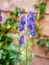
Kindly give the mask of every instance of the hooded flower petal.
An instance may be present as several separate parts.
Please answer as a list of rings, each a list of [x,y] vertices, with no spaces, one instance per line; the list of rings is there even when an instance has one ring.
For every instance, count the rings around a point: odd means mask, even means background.
[[[0,8],[0,21],[2,21],[1,10]]]
[[[21,8],[20,10],[19,8],[18,13],[21,14],[22,12]]]
[[[2,16],[0,14],[0,21],[2,21]]]
[[[31,18],[35,17],[34,16],[34,13],[31,11],[28,12],[28,17]]]
[[[21,24],[25,25],[24,24],[26,23],[26,19],[25,15],[22,15],[21,18]]]
[[[33,27],[31,30],[30,28],[30,34],[33,36],[35,36],[35,31]]]
[[[24,25],[20,24],[19,25],[19,31],[23,31],[24,29]]]
[[[24,35],[21,35],[20,37],[19,44],[23,44],[24,42]]]

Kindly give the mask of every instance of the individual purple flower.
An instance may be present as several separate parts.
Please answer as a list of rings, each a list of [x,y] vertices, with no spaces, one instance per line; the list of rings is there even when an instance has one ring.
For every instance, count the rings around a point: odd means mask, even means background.
[[[22,15],[20,21],[20,23],[24,25],[26,23],[26,19],[25,15]]]
[[[27,19],[27,23],[29,23],[33,25],[35,24],[35,21],[30,19]]]
[[[34,18],[34,13],[31,11],[28,12],[28,16],[31,20],[31,18]]]
[[[19,31],[23,31],[24,29],[24,24],[26,23],[26,19],[25,15],[22,15],[19,21],[20,25],[19,23]]]
[[[0,21],[2,21],[2,16],[0,14]]]
[[[19,44],[23,44],[24,42],[24,35],[21,35],[20,37]]]
[[[22,13],[22,9],[19,9],[18,12],[18,14],[21,14]]]
[[[36,19],[27,17],[27,21],[29,21],[33,24],[35,24],[35,20]]]
[[[32,29],[33,26],[34,28],[34,22],[28,21],[27,24],[28,28],[31,29]]]
[[[19,31],[23,31],[24,29],[24,25],[20,24],[19,25]]]
[[[34,29],[30,29],[30,34],[33,36],[35,36],[35,30]]]
[[[2,21],[1,10],[0,11],[0,21]]]

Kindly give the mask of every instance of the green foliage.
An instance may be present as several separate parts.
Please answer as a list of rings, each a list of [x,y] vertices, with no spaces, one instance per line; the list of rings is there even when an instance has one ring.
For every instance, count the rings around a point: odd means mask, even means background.
[[[19,14],[18,11],[21,10],[21,13],[20,14],[26,11],[25,10],[24,8],[15,7],[17,8],[15,10],[10,12],[11,15],[19,16],[17,15]]]
[[[14,29],[18,28],[19,24],[19,22],[15,19],[12,23],[12,17],[11,17],[7,18],[7,19],[4,24],[4,28],[7,29],[12,29],[10,28]]]
[[[18,19],[16,19],[12,16],[10,16],[10,18],[9,16],[3,24],[0,24],[0,65],[20,65],[20,62],[24,63],[24,65],[26,65],[26,59],[27,61],[27,65],[30,65],[30,62],[28,61],[30,58],[31,56],[33,59],[34,55],[34,54],[29,52],[27,45],[28,44],[30,45],[28,46],[32,46],[33,43],[32,42],[28,43],[28,41],[29,40],[26,40],[24,45],[22,47],[19,43],[18,41],[18,43],[14,43],[13,40],[13,39],[17,38],[15,39],[19,39],[20,38],[20,34],[22,33],[18,32],[20,33],[11,33],[10,30],[12,29],[16,30],[18,28],[19,24],[20,23],[16,20]],[[16,7],[15,11],[10,12],[10,14],[14,15],[15,17],[19,15],[18,13],[18,9],[19,11],[21,9],[22,13],[21,11],[22,14],[25,10],[21,8],[19,8]],[[23,48],[26,46],[26,49]],[[27,56],[27,60],[26,58]],[[31,36],[30,35],[30,37],[31,37]],[[22,49],[24,50],[21,50]]]
[[[39,31],[42,27],[42,26],[37,24],[34,25],[35,28],[35,32],[37,36],[41,33]]]
[[[46,13],[46,2],[41,2],[39,5],[38,9],[39,11],[44,13],[45,11]]]
[[[0,23],[0,65],[10,65],[11,64],[16,65],[19,61],[20,59],[19,58],[21,54],[19,51],[20,47],[20,45],[18,44],[12,43],[12,34],[8,33],[9,32],[6,33],[4,28],[6,27],[4,26],[10,24],[11,26],[11,20],[13,19],[9,18],[8,18],[4,24],[2,28],[2,25]],[[17,35],[14,35],[14,37],[18,37],[19,34],[15,34]]]
[[[5,48],[1,49],[0,52],[0,64],[2,65],[6,64],[5,65],[9,65],[11,63],[14,65],[18,64],[16,63],[19,62],[19,58],[20,52],[17,51],[18,48],[19,50],[19,46],[18,45],[13,43],[14,44],[11,44]],[[7,64],[7,63],[8,63],[9,64]]]
[[[3,27],[0,23],[0,31],[3,31]]]
[[[7,18],[7,19],[4,24],[4,26],[6,29],[10,29],[11,27],[12,17],[11,17]]]
[[[44,35],[40,37],[39,36],[34,38],[34,41],[40,46],[47,46],[45,47],[49,48],[49,38],[45,35]],[[41,40],[41,38],[42,38],[42,39]]]
[[[46,12],[46,2],[40,2],[40,4],[39,5],[35,4],[34,5],[35,8],[39,10],[37,11],[40,11],[40,13],[42,13]]]
[[[33,45],[33,42],[31,42],[27,43],[31,46]]]
[[[0,44],[0,50],[2,47],[3,43],[1,41]]]
[[[49,39],[47,39],[46,41],[46,45],[49,49]]]
[[[34,41],[37,43],[40,39],[41,38],[38,37],[34,38]]]
[[[17,21],[18,20],[14,20],[13,24],[12,25],[13,30],[14,29],[18,28],[19,24]]]
[[[12,39],[10,35],[9,37],[7,33],[3,33],[1,34],[0,35],[0,64],[3,65],[10,65],[12,63],[14,65],[16,65],[17,62],[19,62],[19,55],[21,55],[19,51],[20,47],[20,45],[18,44],[12,43]]]
[[[40,20],[44,18],[44,16],[43,15],[39,15],[38,17],[38,14],[34,14],[35,19],[36,19]]]
[[[37,44],[41,46],[45,45],[44,44],[44,43],[41,39],[40,42],[39,40]]]
[[[35,4],[34,5],[34,6],[38,11],[40,14],[38,15],[39,14],[34,14],[34,17],[38,20],[40,20],[44,18],[44,16],[40,13],[45,13],[46,11],[46,2],[40,2],[40,4],[39,5]]]

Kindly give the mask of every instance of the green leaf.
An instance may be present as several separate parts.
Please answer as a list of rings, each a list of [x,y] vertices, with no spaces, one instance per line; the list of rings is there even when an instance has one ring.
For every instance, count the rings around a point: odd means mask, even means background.
[[[3,61],[7,62],[5,60],[7,53],[7,52],[3,50],[0,50],[0,60],[2,64],[2,60]]]
[[[18,16],[18,10],[16,10],[12,13],[14,13],[14,15]]]
[[[5,35],[8,37],[15,38],[19,38],[20,37],[19,33],[16,33],[14,34],[9,33]]]
[[[0,23],[0,31],[4,30],[3,29],[2,25]]]
[[[13,11],[10,11],[10,14],[13,15],[14,14]]]
[[[5,60],[7,53],[5,50],[3,50],[2,57],[3,60]]]
[[[41,2],[39,5],[39,9],[37,9],[41,12],[45,12],[46,10],[46,2]]]
[[[38,8],[38,5],[36,4],[34,4],[34,8]]]
[[[30,54],[32,55],[32,59],[33,57],[34,59],[35,53]]]
[[[37,42],[41,39],[38,37],[37,37],[33,40],[36,42]]]
[[[7,19],[4,24],[4,26],[6,29],[10,29],[11,27],[12,17],[11,17],[7,18]]]
[[[8,17],[4,24],[11,24],[12,19],[11,15],[9,18]]]
[[[10,37],[5,37],[5,40],[6,44],[9,44],[7,45],[11,44],[12,40]]]
[[[40,42],[39,40],[37,44],[41,46],[45,44],[44,43],[41,39]]]
[[[6,29],[10,29],[11,27],[11,25],[10,24],[6,24],[5,27]]]
[[[49,49],[49,39],[47,39],[46,42],[46,47],[48,47]]]
[[[45,39],[48,37],[45,35],[43,35],[42,38]]]
[[[9,56],[11,60],[12,58],[12,62],[15,58],[16,60],[14,61],[18,61],[19,60],[20,52],[15,51],[15,54],[14,52],[10,52],[10,56]]]
[[[37,19],[37,14],[34,14],[34,18]]]
[[[17,34],[11,34],[11,37],[18,38],[20,37],[19,33],[15,33]]]
[[[12,34],[11,33],[7,33],[6,36],[11,38],[12,36]]]
[[[0,44],[0,50],[2,47],[3,43],[1,41]]]
[[[33,42],[31,42],[27,43],[31,46],[33,45]]]
[[[3,33],[0,33],[0,39],[1,41],[3,37]]]
[[[3,50],[0,50],[0,59],[2,59]]]
[[[31,65],[31,62],[29,61],[24,61],[23,64],[25,65],[28,64],[26,65]]]
[[[37,18],[39,21],[45,17],[43,15],[39,15],[39,17],[37,14]]]
[[[40,36],[38,35],[40,34],[38,30],[35,30],[35,31],[36,36]]]
[[[8,48],[7,50],[14,52],[16,52],[16,49],[17,51],[20,47],[20,45],[19,44],[11,43],[11,44]]]
[[[34,28],[35,26],[35,31],[36,35],[39,35],[40,34],[39,31],[42,27],[41,25],[35,24]]]
[[[16,27],[17,29],[19,25],[18,21],[15,20],[13,24],[12,23],[12,28],[16,29]]]

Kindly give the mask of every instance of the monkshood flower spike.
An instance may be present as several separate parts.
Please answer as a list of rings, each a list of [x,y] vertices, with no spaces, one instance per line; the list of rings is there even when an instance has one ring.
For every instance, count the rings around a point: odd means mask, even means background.
[[[34,17],[34,13],[31,11],[29,11],[27,17],[27,25],[31,35],[34,36],[35,36],[35,31],[34,26],[35,22]]]
[[[26,22],[26,18],[25,15],[22,15],[19,21],[19,31],[23,31],[24,30],[24,26]]]
[[[20,37],[19,44],[23,44],[24,42],[24,35],[21,35]]]
[[[0,8],[0,21],[2,21],[1,10]]]
[[[26,19],[25,15],[22,15],[19,21],[19,31],[23,31],[24,29],[24,25],[26,24],[28,28],[30,32],[30,35],[35,36],[35,32],[34,25],[35,24],[34,13],[31,11],[29,11]],[[26,23],[26,22],[27,22],[28,23]]]

